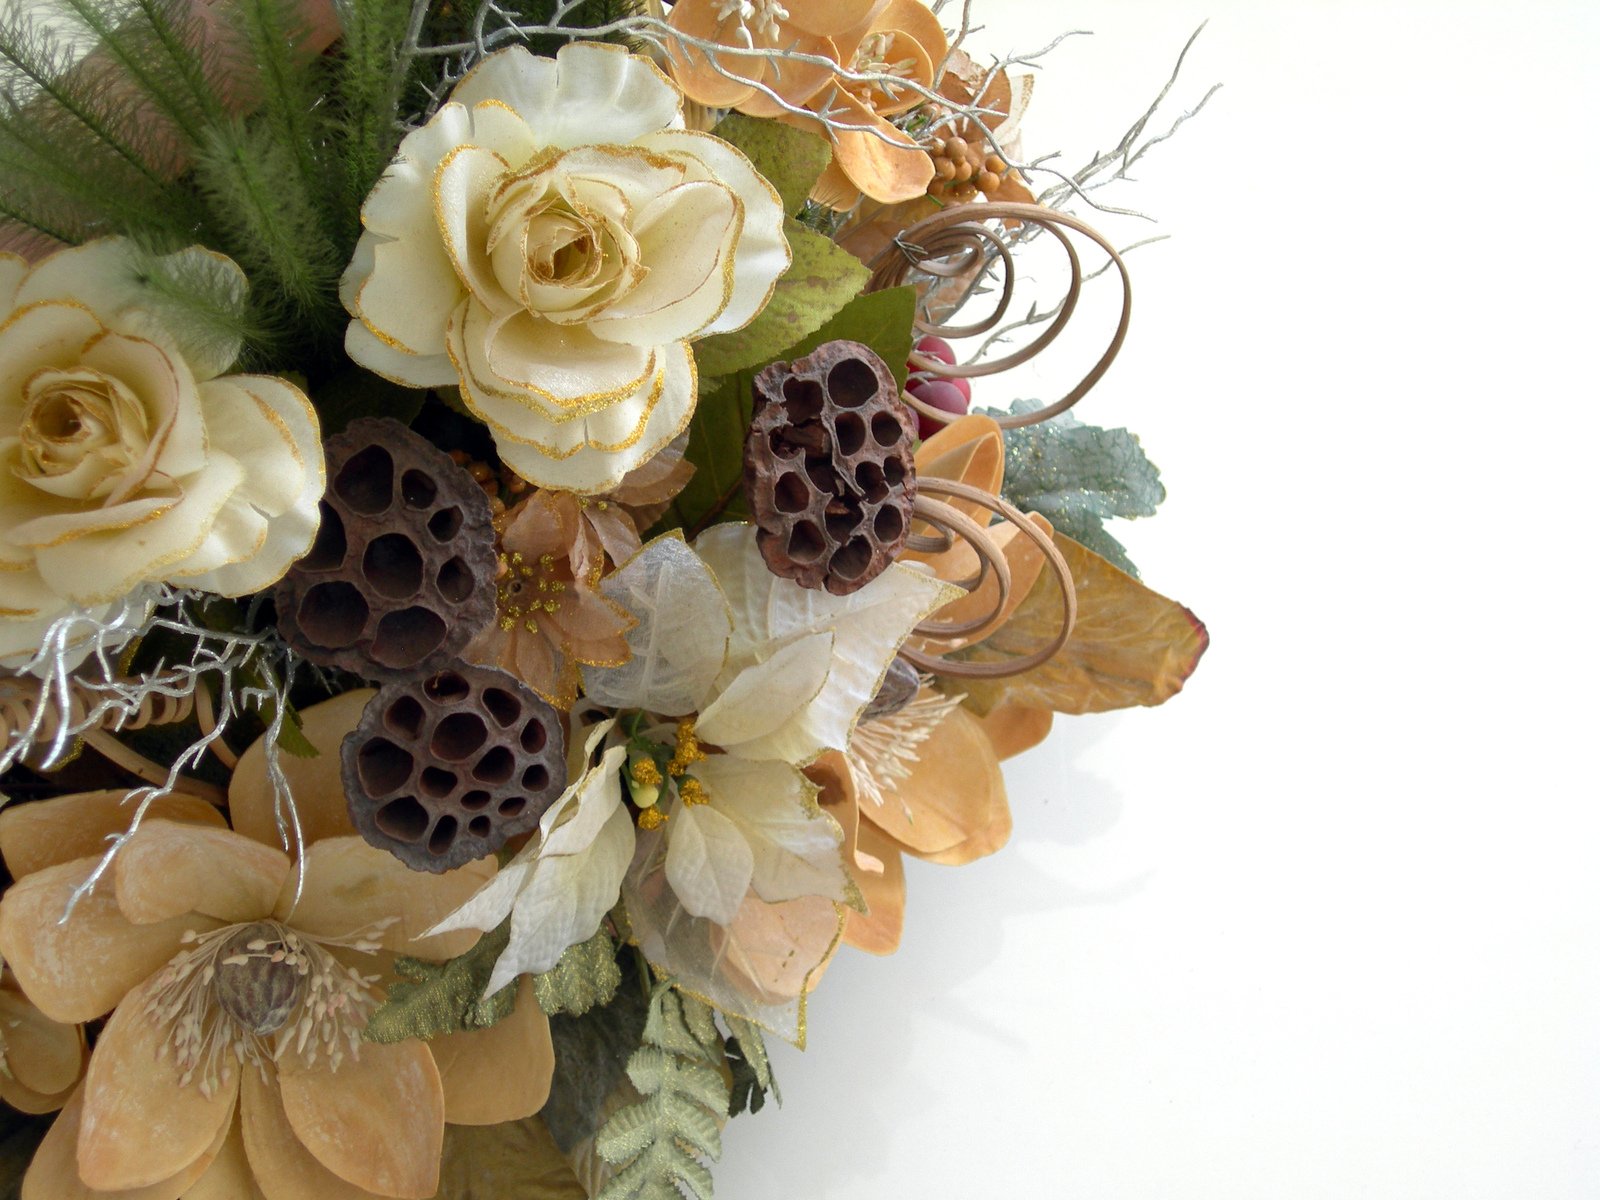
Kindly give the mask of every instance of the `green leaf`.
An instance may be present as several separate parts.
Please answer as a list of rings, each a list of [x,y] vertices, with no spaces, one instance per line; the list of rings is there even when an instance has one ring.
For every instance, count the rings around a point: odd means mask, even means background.
[[[277,739],[278,746],[295,757],[308,759],[319,757],[321,752],[309,739],[304,731],[302,722],[298,712],[292,704],[286,702],[284,717]],[[266,704],[264,716],[269,725],[273,718],[275,705],[269,700]]]
[[[1006,469],[1004,489],[1007,498],[1025,511],[1036,511],[1047,518],[1057,530],[1137,578],[1137,572],[1120,543],[1104,529],[1107,518],[1134,518],[1153,515],[1166,496],[1157,467],[1146,457],[1136,435],[1124,428],[1104,429],[1081,423],[1069,412],[1048,421],[1006,431]],[[1023,400],[1012,408],[1015,413],[1036,412],[1044,406],[1038,400]]]
[[[806,229],[791,218],[785,218],[785,229],[793,257],[790,268],[778,282],[763,312],[745,328],[703,339],[693,346],[700,375],[712,378],[747,368],[763,366],[784,354],[788,348],[826,323],[858,294],[870,278],[870,272],[852,255],[824,237]]]
[[[599,1128],[606,1102],[623,1078],[630,1055],[641,1045],[649,1001],[641,985],[634,955],[627,955],[620,962],[622,981],[612,1001],[579,1017],[558,1014],[548,1018],[556,1062],[549,1100],[542,1113],[562,1153],[569,1153]]]
[[[725,1055],[733,1076],[729,1116],[737,1116],[747,1110],[754,1114],[763,1108],[768,1091],[781,1106],[781,1096],[772,1073],[767,1049],[760,1029],[748,1020],[735,1016],[725,1016],[732,1034],[725,1042]]]
[[[537,1115],[526,1120],[490,1126],[446,1126],[437,1200],[587,1200],[587,1194],[541,1118]]]
[[[753,382],[759,368],[741,370],[715,380],[702,380],[700,399],[691,427],[686,457],[697,468],[694,476],[675,500],[656,529],[684,528],[692,534],[717,521],[748,519],[749,511],[742,492],[744,443],[753,413]],[[852,340],[868,346],[885,362],[902,388],[906,377],[906,360],[914,340],[915,290],[908,286],[861,295],[852,300],[824,324],[775,356],[773,361],[792,361],[833,340]]]
[[[832,152],[828,141],[818,134],[769,120],[732,113],[719,122],[711,133],[735,146],[747,156],[756,168],[779,191],[786,215],[798,215],[819,176],[828,165]]]
[[[385,1002],[372,1015],[362,1036],[369,1041],[385,1043],[486,1028],[512,1014],[517,986],[511,983],[487,999],[483,995],[496,961],[509,942],[510,922],[509,918],[466,953],[442,964],[401,956],[394,966],[402,980],[391,985]]]
[[[609,933],[602,929],[585,942],[569,947],[550,971],[534,976],[534,983],[540,1006],[547,1015],[562,1013],[580,1017],[592,1008],[610,1004],[623,977],[616,961],[616,948]]]
[[[365,417],[391,417],[408,426],[421,410],[427,395],[425,390],[406,388],[363,370],[355,368],[342,372],[318,387],[313,397],[325,437],[340,433],[354,420]]]

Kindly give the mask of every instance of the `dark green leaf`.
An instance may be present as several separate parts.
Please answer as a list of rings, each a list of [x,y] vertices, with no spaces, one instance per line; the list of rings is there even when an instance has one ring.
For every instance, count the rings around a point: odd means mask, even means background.
[[[404,956],[397,959],[395,967],[402,980],[391,985],[385,1002],[371,1015],[363,1036],[369,1041],[385,1043],[486,1028],[509,1016],[515,1004],[516,985],[511,983],[490,997],[483,996],[497,960],[509,942],[510,922],[509,918],[466,953],[441,965]]]
[[[607,1098],[624,1078],[628,1059],[640,1044],[646,1020],[648,1002],[641,987],[634,955],[621,959],[622,981],[612,1001],[579,1017],[556,1015],[548,1019],[556,1061],[549,1102],[542,1113],[558,1146],[566,1153],[598,1130]]]
[[[0,1104],[0,1200],[17,1200],[21,1193],[22,1180],[37,1148],[54,1120],[54,1114],[39,1116],[26,1116]]]
[[[403,387],[361,369],[353,369],[342,372],[318,387],[313,397],[325,437],[340,433],[354,420],[365,417],[390,417],[408,426],[421,410],[427,395],[427,391]]]
[[[740,149],[781,195],[786,216],[800,213],[810,192],[831,158],[831,148],[827,140],[818,134],[769,120],[732,113],[719,122],[712,133]]]

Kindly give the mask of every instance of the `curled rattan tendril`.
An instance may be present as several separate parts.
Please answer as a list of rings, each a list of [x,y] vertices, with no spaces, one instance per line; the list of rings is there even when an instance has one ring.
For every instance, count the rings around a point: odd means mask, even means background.
[[[996,621],[1008,606],[1011,581],[1003,550],[986,528],[935,497],[944,497],[976,504],[1001,518],[1035,543],[1056,580],[1062,600],[1062,622],[1059,630],[1047,643],[1031,653],[1000,662],[971,662],[904,647],[899,655],[920,670],[952,678],[995,679],[1023,673],[1050,661],[1066,642],[1076,621],[1077,601],[1070,570],[1051,537],[1005,499],[966,483],[930,478],[918,478],[919,497],[913,515],[944,530],[944,537],[928,537],[928,543],[946,542],[954,534],[968,542],[983,563],[992,565],[1000,585],[990,611],[960,626],[931,621],[918,626],[912,635],[934,642],[944,640],[955,641]],[[974,591],[985,575],[982,569],[974,580],[962,582]]]
[[[1012,429],[1040,423],[1067,411],[1094,387],[1113,363],[1125,340],[1131,316],[1131,281],[1125,265],[1109,241],[1083,221],[1044,205],[1010,202],[987,202],[946,208],[909,227],[873,260],[869,292],[905,285],[913,274],[956,280],[997,260],[1001,269],[999,301],[988,317],[968,324],[938,324],[920,315],[915,326],[923,334],[959,338],[983,335],[1000,325],[1015,294],[1017,274],[1011,239],[983,223],[999,221],[1035,228],[1054,237],[1067,252],[1072,276],[1067,294],[1046,327],[1024,347],[992,361],[953,365],[913,352],[909,361],[917,370],[938,376],[970,378],[997,374],[1034,358],[1053,342],[1072,318],[1081,295],[1084,276],[1081,260],[1070,234],[1086,236],[1108,255],[1121,277],[1122,303],[1118,325],[1105,352],[1074,387],[1058,401],[1031,413],[996,415],[1001,428]],[[932,408],[907,393],[901,396],[912,409],[943,426],[959,416]]]

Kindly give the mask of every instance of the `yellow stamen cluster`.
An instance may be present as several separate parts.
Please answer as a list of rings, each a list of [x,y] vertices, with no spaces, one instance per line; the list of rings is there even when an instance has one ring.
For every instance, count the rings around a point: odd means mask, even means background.
[[[700,780],[691,777],[681,780],[678,786],[679,796],[686,806],[710,804],[710,797],[703,784]]]
[[[651,831],[660,828],[668,818],[659,806],[653,806],[641,810],[638,816],[638,827],[644,830]]]
[[[649,758],[640,758],[633,762],[630,771],[634,783],[643,786],[659,786],[663,780],[661,772],[654,760]]]
[[[500,630],[510,633],[520,626],[530,633],[538,632],[537,616],[541,613],[553,616],[559,609],[562,595],[567,589],[566,581],[551,576],[556,564],[555,556],[547,554],[539,557],[537,569],[529,565],[521,553],[500,554],[497,588],[497,602]]]
[[[695,734],[695,722],[693,716],[680,720],[677,726],[675,752],[667,767],[667,773],[674,777],[683,776],[692,764],[702,761],[707,757]]]

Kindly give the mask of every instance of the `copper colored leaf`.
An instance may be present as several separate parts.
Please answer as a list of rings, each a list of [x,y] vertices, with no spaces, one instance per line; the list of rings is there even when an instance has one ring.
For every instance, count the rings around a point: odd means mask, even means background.
[[[1209,645],[1206,628],[1190,610],[1150,589],[1079,544],[1058,534],[1054,539],[1074,577],[1079,613],[1072,636],[1049,662],[1026,673],[997,680],[951,680],[949,687],[965,691],[972,706],[984,713],[1005,702],[1076,714],[1161,704],[1181,690]],[[1059,627],[1060,602],[1054,580],[1047,571],[1005,627],[960,657],[974,662],[1002,661],[1024,655],[1051,639]]]

